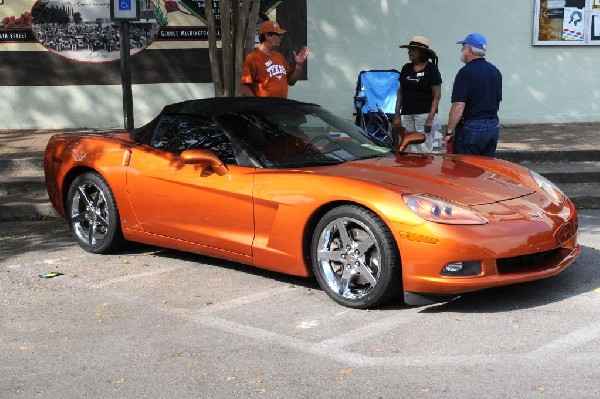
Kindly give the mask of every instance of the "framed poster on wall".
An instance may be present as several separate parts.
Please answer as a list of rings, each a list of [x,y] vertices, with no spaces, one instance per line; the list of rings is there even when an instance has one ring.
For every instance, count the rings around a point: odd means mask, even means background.
[[[535,0],[533,45],[600,45],[600,0]]]

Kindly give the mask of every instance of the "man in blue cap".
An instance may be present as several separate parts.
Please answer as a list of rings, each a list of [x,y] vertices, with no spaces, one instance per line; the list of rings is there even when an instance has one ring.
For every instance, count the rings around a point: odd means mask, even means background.
[[[463,40],[456,42],[462,45],[461,52],[461,61],[466,64],[458,72],[454,82],[451,100],[452,104],[449,114],[448,126],[446,136],[446,143],[453,139],[453,153],[460,154],[471,154],[495,157],[499,133],[499,125],[498,112],[500,103],[502,99],[502,77],[500,71],[485,59],[487,47],[487,39],[479,33],[471,33]]]

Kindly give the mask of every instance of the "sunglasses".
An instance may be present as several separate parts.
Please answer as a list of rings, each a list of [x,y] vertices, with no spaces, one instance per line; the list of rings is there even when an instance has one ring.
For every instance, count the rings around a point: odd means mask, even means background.
[[[267,35],[280,37],[284,35],[277,33],[273,32],[269,32],[268,34],[267,32]]]

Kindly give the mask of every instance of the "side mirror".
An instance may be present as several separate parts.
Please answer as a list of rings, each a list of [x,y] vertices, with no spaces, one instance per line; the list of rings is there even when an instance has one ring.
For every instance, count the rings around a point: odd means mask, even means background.
[[[408,145],[413,144],[419,144],[425,142],[426,138],[425,134],[418,132],[408,132],[405,127],[395,126],[393,128],[394,137],[394,141],[393,150],[397,152],[402,152],[406,149]]]
[[[185,164],[196,164],[203,165],[207,168],[209,168],[215,173],[220,176],[222,176],[228,173],[228,169],[218,157],[212,151],[205,149],[194,149],[188,150],[182,152],[180,156],[182,160]],[[205,171],[203,170],[203,176]]]

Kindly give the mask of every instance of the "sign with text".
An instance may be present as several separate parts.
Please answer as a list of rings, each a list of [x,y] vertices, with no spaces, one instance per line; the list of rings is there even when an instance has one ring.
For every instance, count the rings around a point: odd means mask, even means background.
[[[204,23],[206,23],[206,1],[211,2],[214,14],[215,14],[215,25],[220,26],[220,0],[179,0],[186,8],[188,10],[197,17]],[[260,12],[266,14],[270,13],[274,9],[283,1],[281,0],[260,0]]]

